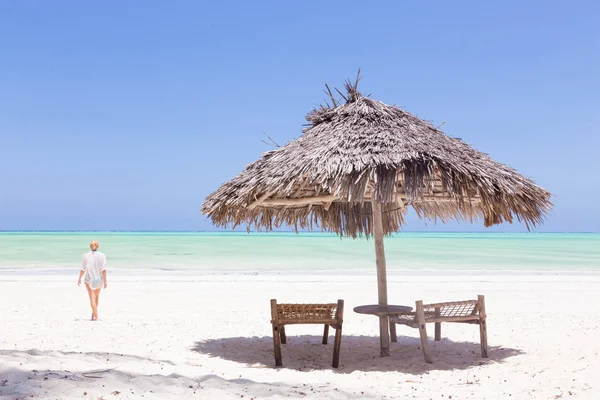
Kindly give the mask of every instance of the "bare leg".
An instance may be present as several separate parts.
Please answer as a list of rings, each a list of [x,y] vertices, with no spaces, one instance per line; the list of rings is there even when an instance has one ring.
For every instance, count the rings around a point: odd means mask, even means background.
[[[92,320],[96,320],[97,318],[97,307],[95,291],[86,283],[85,285],[89,295],[90,303],[92,310]]]
[[[95,297],[96,303],[96,318],[95,318],[97,321],[98,317],[99,299],[99,297],[101,289],[96,289],[92,291]]]

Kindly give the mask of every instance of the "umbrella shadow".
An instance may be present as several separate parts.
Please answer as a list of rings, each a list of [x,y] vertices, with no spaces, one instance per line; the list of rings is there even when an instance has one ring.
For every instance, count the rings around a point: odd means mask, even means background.
[[[341,345],[340,366],[336,369],[331,367],[333,348],[332,339],[327,346],[321,344],[321,336],[309,335],[287,336],[287,344],[282,345],[283,368],[301,371],[309,371],[317,369],[331,369],[338,373],[351,373],[355,371],[395,371],[418,375],[434,370],[464,370],[474,367],[502,362],[511,357],[524,354],[522,350],[498,346],[488,346],[489,358],[480,358],[480,343],[454,341],[447,339],[437,342],[430,340],[430,348],[434,360],[432,365],[425,363],[419,339],[414,337],[398,336],[398,343],[391,343],[391,353],[389,357],[379,357],[379,338],[372,336],[361,336],[343,335]],[[273,340],[271,336],[261,337],[234,337],[214,339],[196,342],[190,350],[213,357],[245,364],[255,368],[276,368],[274,363]]]

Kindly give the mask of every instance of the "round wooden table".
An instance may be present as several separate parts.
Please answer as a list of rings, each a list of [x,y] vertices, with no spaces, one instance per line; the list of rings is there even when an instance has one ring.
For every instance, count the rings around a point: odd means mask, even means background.
[[[390,338],[392,342],[397,342],[396,328],[395,324],[389,324],[389,317],[392,315],[397,315],[404,314],[412,312],[413,308],[409,306],[397,305],[392,305],[382,306],[375,304],[373,305],[362,305],[353,308],[354,312],[362,314],[367,314],[388,318],[388,323],[390,331]]]

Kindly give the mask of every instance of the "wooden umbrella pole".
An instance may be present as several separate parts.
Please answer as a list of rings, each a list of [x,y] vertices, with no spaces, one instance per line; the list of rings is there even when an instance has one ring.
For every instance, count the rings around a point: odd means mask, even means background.
[[[373,231],[375,246],[377,271],[378,289],[378,304],[381,306],[387,306],[387,287],[386,264],[383,239],[383,226],[381,204],[373,199],[372,203],[373,221]],[[380,356],[390,356],[389,322],[388,316],[380,316]]]

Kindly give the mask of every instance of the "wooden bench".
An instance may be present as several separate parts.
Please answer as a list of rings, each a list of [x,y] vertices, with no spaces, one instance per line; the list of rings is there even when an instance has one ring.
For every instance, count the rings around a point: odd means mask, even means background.
[[[480,335],[481,353],[482,357],[488,357],[487,344],[487,333],[485,303],[483,295],[479,295],[477,300],[473,300],[428,304],[424,305],[421,300],[416,301],[416,305],[415,312],[401,314],[390,317],[390,323],[402,324],[419,329],[422,347],[426,363],[432,363],[431,355],[429,350],[426,327],[426,323],[435,323],[435,341],[441,341],[441,322],[465,323],[478,324],[480,329]]]
[[[325,304],[278,304],[276,300],[272,298],[271,303],[271,321],[273,332],[274,351],[276,366],[282,366],[281,343],[286,344],[285,325],[298,324],[324,324],[324,329],[322,343],[327,345],[330,326],[336,330],[335,337],[332,367],[337,368],[339,364],[339,359],[342,329],[344,301],[339,299],[337,303]]]

